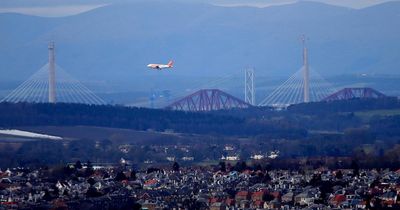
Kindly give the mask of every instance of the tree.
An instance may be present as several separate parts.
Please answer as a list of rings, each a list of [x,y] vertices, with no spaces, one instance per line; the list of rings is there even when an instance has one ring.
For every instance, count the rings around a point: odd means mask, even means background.
[[[262,171],[262,166],[260,164],[256,164],[254,167],[254,170],[257,171]]]
[[[263,178],[263,182],[262,180],[263,183],[267,183],[271,181],[272,179],[270,176],[268,172],[266,172]]]
[[[89,197],[97,197],[102,196],[102,193],[98,192],[96,188],[92,186],[90,187],[89,187],[86,193],[86,196]]]
[[[115,178],[115,181],[120,181],[127,180],[127,178],[125,174],[121,171],[119,172],[118,172]]]
[[[245,161],[242,161],[241,164],[242,171],[249,169],[248,168],[248,167]]]
[[[357,160],[354,160],[353,158],[351,165],[351,169],[353,169],[353,176],[359,176],[359,166]]]
[[[93,186],[96,182],[92,177],[87,180],[87,182],[91,185],[89,186]]]
[[[43,197],[41,198],[46,201],[50,201],[54,199],[53,198],[48,190],[45,190],[45,193]]]
[[[136,171],[133,169],[131,170],[130,179],[134,181],[135,180],[137,179],[136,175]]]
[[[87,167],[85,171],[85,175],[88,176],[89,176],[93,175],[94,171],[92,164],[90,161],[87,161]]]
[[[317,186],[321,183],[322,179],[321,174],[313,174],[313,176],[309,182],[309,184],[313,186]]]
[[[135,203],[134,205],[133,203],[132,209],[134,210],[138,210],[142,209],[142,207],[139,203]]]
[[[219,163],[220,169],[221,172],[226,172],[226,163],[222,161]]]
[[[76,161],[76,162],[74,166],[76,169],[82,169],[82,164],[80,160]]]
[[[248,169],[247,165],[245,161],[241,161],[243,162],[237,162],[234,168],[234,170],[239,171],[237,172],[241,172],[247,169]]]
[[[178,163],[176,162],[174,162],[172,167],[173,171],[179,171],[180,167]]]
[[[336,173],[335,177],[338,179],[342,179],[343,178],[343,174],[341,170],[338,170]]]
[[[147,169],[146,173],[149,174],[155,172],[162,171],[158,168],[151,167]]]

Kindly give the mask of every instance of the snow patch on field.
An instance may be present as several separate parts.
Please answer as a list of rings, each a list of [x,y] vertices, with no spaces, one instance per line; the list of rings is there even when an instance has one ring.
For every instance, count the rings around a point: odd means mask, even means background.
[[[3,130],[0,129],[0,134],[10,135],[15,136],[23,137],[36,138],[45,139],[58,140],[62,140],[62,138],[57,136],[53,136],[49,135],[36,133],[25,131],[13,129],[9,129]]]

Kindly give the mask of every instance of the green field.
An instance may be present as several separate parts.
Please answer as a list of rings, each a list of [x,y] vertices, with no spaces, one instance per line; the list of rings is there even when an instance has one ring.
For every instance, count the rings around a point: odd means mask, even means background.
[[[151,142],[155,140],[162,139],[174,139],[172,140],[180,139],[181,135],[174,133],[157,132],[151,131],[139,131],[127,129],[113,128],[102,127],[88,126],[31,126],[27,127],[17,127],[17,129],[33,132],[40,133],[44,133],[50,135],[60,136],[68,140],[102,140],[107,139],[117,141],[121,143],[130,143],[134,142],[138,143],[143,142]]]
[[[367,121],[373,117],[378,116],[379,118],[379,116],[383,117],[390,116],[400,115],[400,109],[383,109],[381,110],[375,110],[367,111],[355,112],[355,114],[356,116],[361,118],[362,120]]]

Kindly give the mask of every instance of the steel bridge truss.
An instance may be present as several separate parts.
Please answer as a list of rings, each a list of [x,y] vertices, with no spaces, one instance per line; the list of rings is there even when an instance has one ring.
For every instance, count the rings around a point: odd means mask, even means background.
[[[226,109],[241,108],[246,108],[251,107],[251,105],[237,98],[218,89],[202,89],[173,103],[166,107],[167,109],[185,111],[190,111],[194,112],[199,111],[210,111]]]
[[[331,95],[326,97],[323,101],[345,100],[356,98],[382,98],[387,96],[384,94],[371,88],[345,88]]]

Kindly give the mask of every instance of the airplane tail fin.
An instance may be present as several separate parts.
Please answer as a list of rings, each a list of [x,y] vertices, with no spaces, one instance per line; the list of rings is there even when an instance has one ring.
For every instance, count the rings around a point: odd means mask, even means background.
[[[174,61],[170,60],[167,65],[170,67],[173,67],[173,62]]]

